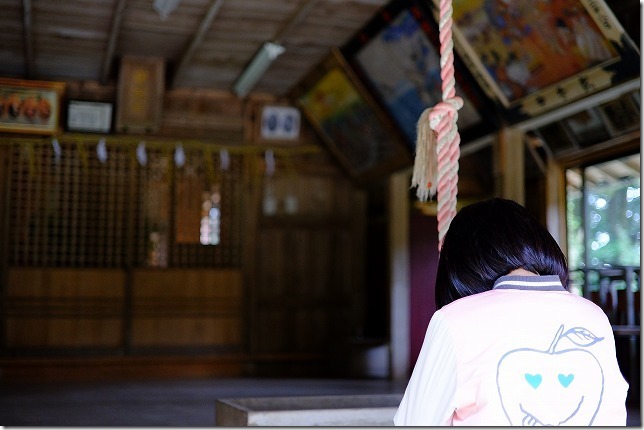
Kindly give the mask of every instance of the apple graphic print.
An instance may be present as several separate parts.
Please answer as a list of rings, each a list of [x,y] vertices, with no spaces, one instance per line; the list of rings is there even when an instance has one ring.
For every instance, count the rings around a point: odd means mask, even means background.
[[[564,325],[561,325],[548,349],[542,350],[527,348],[514,349],[504,354],[499,361],[497,369],[497,386],[503,410],[510,424],[529,426],[554,425],[587,426],[592,424],[601,404],[604,388],[604,375],[600,363],[588,348],[604,339],[595,335],[585,328],[575,327],[564,332]],[[569,340],[573,345],[568,349],[562,349],[559,344],[563,340]]]

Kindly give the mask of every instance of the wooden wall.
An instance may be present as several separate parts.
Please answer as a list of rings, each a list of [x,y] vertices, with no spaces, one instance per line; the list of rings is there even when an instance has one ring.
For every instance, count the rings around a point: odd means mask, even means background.
[[[243,288],[241,272],[237,270],[193,269],[137,269],[130,274],[122,270],[38,268],[10,268],[5,294],[6,348],[10,350],[35,351],[75,350],[124,352],[155,347],[204,347],[223,350],[241,350],[243,322],[242,306]]]
[[[363,288],[362,272],[363,266],[363,222],[357,214],[364,213],[364,198],[339,177],[318,177],[305,186],[296,176],[272,182],[278,202],[283,202],[287,196],[296,197],[299,206],[297,214],[282,213],[260,216],[254,253],[256,263],[250,300],[250,313],[252,319],[250,345],[255,369],[260,373],[276,372],[274,363],[291,362],[290,369],[302,372],[310,371],[311,364],[324,366],[335,345],[345,342],[357,332],[363,322],[360,305]],[[293,361],[296,357],[302,366],[298,369]]]
[[[307,127],[299,141],[289,145],[272,145],[255,139],[257,105],[274,101],[267,97],[242,101],[222,92],[167,91],[160,134],[152,136],[107,136],[110,156],[106,164],[95,161],[93,151],[97,136],[60,134],[65,174],[57,173],[48,140],[26,136],[0,135],[0,161],[5,168],[0,175],[0,230],[1,331],[0,380],[50,379],[55,380],[158,376],[326,374],[334,345],[362,330],[364,311],[363,287],[365,196],[337,167]],[[184,205],[218,180],[226,201],[222,216],[222,244],[219,248],[181,242],[184,218],[199,212],[200,199],[195,209]],[[68,82],[67,97],[114,102],[115,88],[88,82]],[[209,164],[199,159],[209,155],[208,145],[231,150],[232,170],[208,175]],[[166,164],[176,140],[184,140],[188,159],[195,163],[193,174]],[[150,259],[149,234],[157,228],[168,242],[166,259]],[[139,166],[132,157],[132,144],[142,139],[148,141],[148,166]],[[76,242],[86,243],[92,258],[54,257],[60,252],[68,253]],[[270,177],[264,174],[263,154],[269,148],[276,150],[277,171]],[[277,200],[277,212],[265,214],[263,202],[269,194]],[[73,178],[74,190],[64,188],[65,175]],[[81,220],[85,230],[70,233]],[[74,191],[73,206],[63,196]],[[25,221],[32,211],[45,215]],[[64,235],[72,234],[76,239],[65,242]]]
[[[125,299],[125,273],[114,270],[73,269],[40,269],[10,268],[8,275],[8,280],[5,291],[5,327],[6,345],[7,349],[38,350],[69,348],[93,348],[116,349],[123,343],[123,316]]]

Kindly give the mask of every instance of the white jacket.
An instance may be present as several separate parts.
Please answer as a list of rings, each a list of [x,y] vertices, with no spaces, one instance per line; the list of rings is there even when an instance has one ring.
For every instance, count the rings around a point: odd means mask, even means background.
[[[430,321],[422,348],[404,396],[394,419],[396,425],[435,426],[439,425],[496,426],[518,425],[623,426],[627,423],[625,402],[628,386],[618,367],[612,328],[603,310],[590,301],[564,290],[557,276],[503,276],[496,281],[494,289],[457,300],[437,311]]]

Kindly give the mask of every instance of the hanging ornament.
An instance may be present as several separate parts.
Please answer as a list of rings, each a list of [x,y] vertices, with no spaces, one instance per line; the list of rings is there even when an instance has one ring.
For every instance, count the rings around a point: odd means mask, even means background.
[[[147,163],[147,155],[145,147],[145,141],[141,141],[138,145],[136,151],[136,156],[138,161],[141,166],[145,166]]]
[[[102,163],[106,162],[108,158],[108,155],[105,138],[101,138],[98,143],[96,148],[96,152],[98,160]]]
[[[179,168],[183,167],[185,163],[186,159],[185,153],[181,143],[178,143],[177,147],[175,149],[174,157],[175,165]]]
[[[54,163],[57,164],[59,163],[62,155],[62,150],[58,140],[55,136],[52,140],[52,145],[54,153]]]

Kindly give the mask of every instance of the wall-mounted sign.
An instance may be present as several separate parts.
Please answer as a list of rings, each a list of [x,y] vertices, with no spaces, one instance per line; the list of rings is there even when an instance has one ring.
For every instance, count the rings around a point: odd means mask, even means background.
[[[260,138],[267,140],[296,140],[299,138],[300,126],[300,112],[296,107],[276,106],[264,106],[262,110],[260,130]]]
[[[112,103],[100,102],[92,102],[71,100],[68,104],[67,121],[67,129],[71,131],[78,131],[104,133],[109,133],[111,129],[113,107]]]

